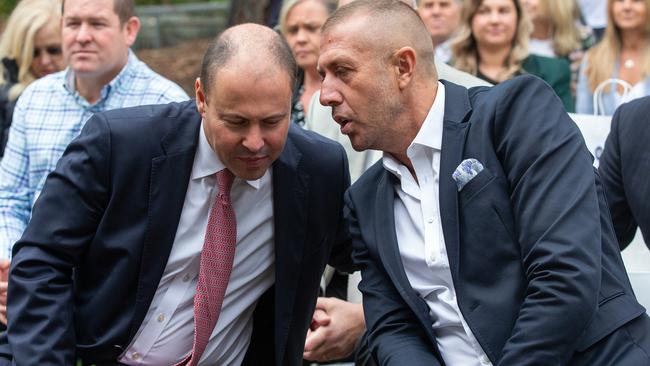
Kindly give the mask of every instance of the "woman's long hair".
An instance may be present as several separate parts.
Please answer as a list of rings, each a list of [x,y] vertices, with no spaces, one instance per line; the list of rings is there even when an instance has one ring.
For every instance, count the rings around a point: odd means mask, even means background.
[[[548,19],[551,25],[553,43],[552,41],[553,48],[557,56],[562,57],[567,57],[572,52],[581,47],[581,37],[580,32],[576,24],[578,17],[578,10],[574,0],[542,0],[540,3],[541,9]]]
[[[472,33],[471,26],[472,20],[481,5],[483,0],[464,0],[461,16],[461,24],[459,32],[453,43],[452,48],[454,63],[454,67],[474,75],[478,74],[479,55],[476,41]],[[498,78],[497,82],[509,79],[521,70],[522,62],[529,56],[528,45],[532,25],[522,10],[518,0],[512,0],[516,10],[517,20],[517,25],[511,48],[505,63],[505,69]]]
[[[0,40],[0,60],[6,58],[14,60],[18,67],[18,82],[9,91],[9,100],[15,100],[22,92],[26,86],[36,79],[30,70],[34,55],[34,39],[38,31],[45,25],[52,22],[60,24],[61,0],[21,0],[10,16]],[[6,83],[4,68],[0,62],[0,85]]]
[[[607,5],[607,24],[603,38],[600,42],[590,49],[586,56],[587,60],[585,72],[590,90],[593,92],[597,86],[605,80],[611,78],[621,52],[622,44],[622,37],[620,28],[614,23],[613,16],[613,4],[614,0],[608,0]],[[641,56],[640,65],[642,72],[642,77],[650,75],[650,21],[646,18],[644,30],[646,45]],[[645,0],[646,12],[650,11],[650,0]],[[591,60],[598,60],[592,63]]]

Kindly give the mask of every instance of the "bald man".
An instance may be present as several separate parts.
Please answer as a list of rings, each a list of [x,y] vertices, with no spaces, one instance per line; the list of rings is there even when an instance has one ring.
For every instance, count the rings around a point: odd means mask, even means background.
[[[346,193],[346,208],[353,240],[354,259],[362,271],[361,289],[370,353],[379,365],[650,365],[650,320],[634,297],[621,260],[601,186],[591,164],[592,160],[580,133],[549,86],[533,76],[518,77],[494,87],[465,88],[439,79],[432,60],[434,52],[430,36],[416,12],[400,2],[385,0],[358,0],[334,12],[322,28],[319,69],[323,78],[320,102],[332,107],[333,117],[356,150],[373,149],[383,151],[382,159],[366,171]]]
[[[78,356],[85,365],[301,365],[305,338],[318,293],[320,276],[326,264],[345,265],[351,261],[342,219],[343,194],[350,181],[343,147],[288,123],[296,65],[286,42],[269,28],[248,24],[228,29],[207,50],[196,86],[196,102],[148,106],[96,114],[65,152],[35,206],[33,216],[22,239],[16,243],[10,276],[7,336],[1,349],[5,364],[30,365],[74,365]]]

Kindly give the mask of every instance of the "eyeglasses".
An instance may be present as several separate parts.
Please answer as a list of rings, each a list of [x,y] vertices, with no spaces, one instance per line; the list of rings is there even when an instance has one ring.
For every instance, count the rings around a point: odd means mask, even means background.
[[[51,56],[58,56],[62,54],[62,50],[60,46],[45,46],[47,47],[36,48],[34,49],[33,58],[39,58],[41,55],[43,51]]]

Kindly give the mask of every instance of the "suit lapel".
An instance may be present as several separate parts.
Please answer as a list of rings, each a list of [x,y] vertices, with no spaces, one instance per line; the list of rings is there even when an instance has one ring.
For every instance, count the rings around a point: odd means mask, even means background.
[[[446,249],[454,282],[457,283],[458,277],[460,239],[459,234],[459,215],[457,187],[452,177],[453,173],[462,160],[462,155],[469,124],[464,122],[470,117],[471,107],[467,89],[448,82],[442,81],[445,85],[446,94],[445,101],[445,113],[442,139],[439,184],[440,213]]]
[[[395,230],[394,204],[395,194],[392,174],[384,170],[378,182],[374,214],[375,230],[375,242],[382,262],[391,280],[406,303],[414,312],[422,324],[430,324],[431,319],[425,318],[422,311],[419,311],[422,307],[421,299],[417,297],[406,275],[402,262]]]
[[[136,298],[135,311],[130,330],[129,340],[133,339],[147,312],[166,266],[175,236],[183,205],[194,159],[201,119],[192,102],[184,112],[189,116],[180,117],[181,121],[175,123],[174,128],[161,141],[163,155],[152,158],[148,212],[148,221],[142,253]]]
[[[273,191],[275,251],[275,321],[276,365],[284,364],[285,349],[290,326],[298,283],[300,276],[296,275],[301,270],[308,215],[308,198],[309,176],[297,168],[302,155],[298,149],[293,145],[291,138],[288,138],[283,152],[273,166]]]

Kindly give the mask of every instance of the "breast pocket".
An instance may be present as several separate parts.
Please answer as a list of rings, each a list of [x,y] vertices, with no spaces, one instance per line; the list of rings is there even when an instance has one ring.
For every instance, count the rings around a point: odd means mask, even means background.
[[[495,177],[492,173],[488,168],[484,168],[484,169],[468,182],[465,184],[459,193],[459,201],[460,207],[465,207],[471,200],[485,189],[489,185],[493,182]]]

